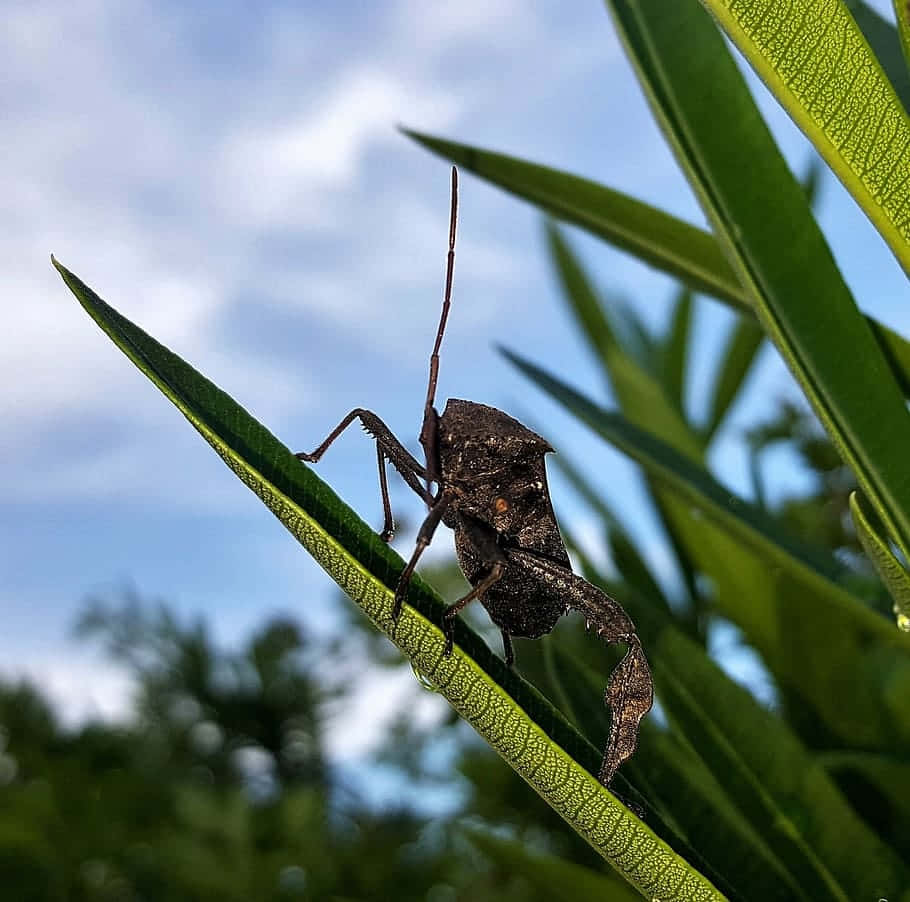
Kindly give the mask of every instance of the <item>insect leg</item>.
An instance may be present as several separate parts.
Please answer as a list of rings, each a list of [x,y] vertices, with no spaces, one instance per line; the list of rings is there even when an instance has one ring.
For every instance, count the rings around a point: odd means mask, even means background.
[[[429,545],[446,509],[451,501],[451,497],[447,493],[442,493],[432,506],[418,533],[415,549],[411,557],[401,575],[396,589],[392,614],[393,621],[397,622],[406,596],[409,583],[420,557],[425,549]]]
[[[389,496],[386,470],[385,465],[385,456],[378,440],[376,446],[377,451],[378,467],[381,494],[383,506],[384,520],[383,530],[380,534],[380,538],[387,543],[390,542],[394,534],[395,525],[392,514]]]
[[[375,438],[382,454],[391,462],[408,486],[414,490],[428,505],[434,501],[433,497],[419,480],[426,477],[426,470],[406,449],[377,415],[365,409],[357,408],[350,412],[315,450],[309,453],[301,452],[294,455],[299,459],[311,463],[317,463],[328,448],[355,419],[359,418],[366,431]],[[381,485],[384,477],[382,472]]]
[[[509,549],[507,554],[510,565],[520,565],[560,590],[566,600],[566,610],[576,610],[585,617],[587,628],[593,630],[607,643],[620,642],[627,646],[627,652],[610,676],[604,699],[612,711],[610,732],[598,778],[605,786],[609,784],[620,765],[632,755],[635,749],[640,721],[651,708],[653,701],[653,682],[648,664],[632,621],[616,601],[570,570],[544,557],[527,550]]]
[[[501,578],[505,570],[507,559],[497,540],[497,534],[488,524],[463,512],[458,515],[458,531],[468,539],[474,553],[480,560],[484,566],[476,575],[471,577],[473,588],[464,596],[456,601],[445,610],[443,622],[443,629],[446,639],[445,655],[452,654],[454,639],[454,621],[456,616],[467,604],[476,599],[480,599],[489,588]],[[507,665],[512,666],[514,659],[509,635],[503,629],[502,634]],[[474,584],[474,579],[480,580]]]
[[[492,565],[490,572],[465,595],[447,608],[443,616],[443,631],[446,638],[446,644],[444,653],[447,657],[452,654],[454,641],[454,620],[458,613],[470,602],[480,597],[496,582],[500,579],[505,568],[505,564],[501,561],[496,561]]]

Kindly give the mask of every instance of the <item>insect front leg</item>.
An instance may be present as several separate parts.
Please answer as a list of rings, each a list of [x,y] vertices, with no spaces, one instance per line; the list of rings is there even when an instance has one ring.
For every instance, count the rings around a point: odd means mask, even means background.
[[[442,492],[432,505],[429,512],[418,533],[415,549],[400,577],[395,593],[392,613],[393,621],[397,622],[401,612],[411,578],[421,555],[431,541],[436,529],[452,499],[448,493]]]
[[[369,410],[358,408],[351,411],[313,452],[294,454],[298,459],[312,463],[318,462],[329,447],[354,420],[359,418],[364,428],[376,441],[380,487],[383,505],[384,523],[381,538],[387,542],[391,540],[394,529],[385,468],[385,458],[390,461],[410,488],[414,491],[429,505],[435,499],[419,480],[427,477],[426,470],[405,448],[381,419]]]
[[[635,750],[640,721],[653,705],[653,683],[649,666],[633,623],[617,601],[570,570],[546,558],[525,550],[508,549],[509,566],[519,564],[557,588],[565,599],[566,610],[576,610],[585,617],[586,628],[594,631],[607,643],[621,642],[627,646],[627,652],[610,676],[605,694],[605,700],[612,713],[610,731],[598,778],[605,785],[609,785],[619,766],[631,756]]]

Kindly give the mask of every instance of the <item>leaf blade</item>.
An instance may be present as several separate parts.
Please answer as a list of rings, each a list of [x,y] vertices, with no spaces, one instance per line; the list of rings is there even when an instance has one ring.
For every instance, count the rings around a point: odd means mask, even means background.
[[[867,556],[871,561],[894,601],[894,612],[897,618],[898,627],[907,631],[910,627],[910,574],[891,550],[886,540],[873,525],[858,493],[854,491],[849,500],[851,514],[856,531]]]
[[[910,470],[904,466],[898,449],[910,446],[910,418],[883,356],[860,313],[809,208],[805,194],[784,161],[713,21],[696,0],[680,0],[670,6],[654,1],[608,0],[654,111],[743,285],[747,286],[764,329],[777,346],[822,423],[897,544],[906,554],[910,548]],[[724,130],[715,128],[719,117],[727,124]],[[848,369],[842,363],[849,358],[856,365]],[[677,38],[686,33],[685,45]]]
[[[702,433],[705,442],[709,443],[724,420],[739,393],[764,342],[764,333],[753,319],[739,318],[730,330],[722,356],[722,361],[711,389],[708,419]]]
[[[705,293],[743,313],[754,315],[751,297],[728,262],[712,234],[615,190],[571,174],[506,155],[404,129],[405,134],[424,146],[478,176],[553,215],[629,252],[663,272],[677,277],[693,291]],[[910,398],[910,341],[872,317],[866,316],[867,322],[905,396]],[[654,216],[664,222],[661,228],[653,228]]]
[[[88,314],[181,412],[229,466],[362,609],[441,691],[460,714],[602,855],[639,891],[670,900],[720,900],[724,898],[708,880],[688,865],[593,777],[600,755],[529,686],[505,668],[464,624],[457,624],[455,653],[449,658],[443,656],[444,639],[437,625],[444,605],[421,580],[416,580],[396,628],[391,619],[393,589],[403,562],[342,501],[267,430],[214,385],[116,311],[56,260],[53,264]],[[590,769],[579,763],[577,757],[590,761]],[[561,737],[562,745],[549,737],[553,732]]]
[[[637,199],[581,177],[498,153],[404,129],[404,134],[436,153],[505,190],[529,201],[554,217],[579,226],[664,271],[681,278],[692,288],[723,299],[745,310],[750,308],[738,279],[710,234]]]
[[[774,0],[761,4],[744,4],[730,0],[701,0],[802,131],[808,137],[887,242],[906,273],[910,274],[910,203],[906,183],[892,177],[910,171],[910,119],[858,26],[842,2],[835,0],[820,3],[809,0]]]

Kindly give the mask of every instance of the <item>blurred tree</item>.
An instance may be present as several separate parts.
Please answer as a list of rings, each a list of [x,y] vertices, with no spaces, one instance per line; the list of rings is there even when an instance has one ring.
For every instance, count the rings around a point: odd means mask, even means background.
[[[341,693],[318,676],[317,663],[328,650],[309,641],[299,626],[282,619],[270,621],[235,653],[217,649],[202,621],[184,627],[165,605],[151,606],[129,591],[119,606],[93,601],[78,622],[78,634],[100,639],[111,656],[126,667],[135,681],[134,707],[124,724],[90,723],[69,732],[38,690],[26,684],[0,686],[0,886],[15,900],[183,900],[188,899],[449,900],[468,894],[478,899],[529,900],[549,898],[526,880],[480,854],[457,827],[457,814],[443,820],[400,804],[376,811],[336,779],[324,748],[326,704]],[[458,735],[455,744],[465,746],[463,771],[479,788],[465,796],[465,806],[476,810],[477,792],[516,793],[521,808],[529,791],[486,750]],[[401,725],[379,756],[398,770],[401,781],[426,777],[425,751],[439,737]],[[514,821],[521,830],[535,810],[562,838],[569,835],[539,799],[527,816]],[[481,812],[500,825],[512,822],[497,816],[497,800],[489,797]],[[434,779],[449,784],[459,777],[445,772]]]

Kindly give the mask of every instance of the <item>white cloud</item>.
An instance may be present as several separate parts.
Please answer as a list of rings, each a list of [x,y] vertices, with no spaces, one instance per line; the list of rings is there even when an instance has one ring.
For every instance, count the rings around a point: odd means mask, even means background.
[[[434,127],[446,127],[459,111],[457,101],[438,90],[409,84],[375,63],[340,72],[337,79],[310,108],[268,123],[244,121],[226,141],[215,174],[215,190],[227,215],[251,227],[276,227],[307,226],[322,229],[338,222],[336,205],[330,202],[334,195],[351,193],[357,187],[365,154],[372,147],[398,140],[393,124],[412,115]]]
[[[127,315],[229,391],[266,423],[278,424],[320,402],[319,378],[290,374],[266,347],[268,336],[246,338],[229,304],[250,298],[249,322],[255,323],[255,302],[303,310],[322,326],[343,328],[350,341],[403,366],[423,366],[441,300],[448,202],[444,168],[420,156],[434,180],[432,192],[408,169],[408,146],[393,128],[398,121],[453,134],[477,104],[489,105],[491,73],[501,90],[520,90],[540,51],[553,43],[541,11],[523,9],[513,0],[435,8],[404,0],[375,13],[375,27],[356,44],[339,21],[302,10],[265,9],[247,40],[251,55],[213,81],[201,52],[199,17],[190,7],[166,12],[143,0],[90,0],[70,6],[38,1],[13,5],[0,41],[10,84],[22,97],[7,97],[7,154],[0,187],[12,210],[0,233],[5,255],[6,333],[15,337],[0,355],[0,414],[6,424],[0,443],[5,465],[0,488],[17,501],[131,496],[146,489],[136,474],[148,473],[171,450],[173,414],[79,309],[48,264],[51,251]],[[464,192],[455,291],[459,317],[449,336],[488,335],[502,299],[522,300],[503,291],[525,268],[508,235],[490,237],[484,226],[485,194]],[[78,451],[55,427],[75,423],[119,425],[94,449]],[[171,506],[176,496],[192,498],[193,463],[175,473],[175,491],[149,499]],[[457,55],[479,51],[478,65],[454,65]],[[42,453],[51,434],[60,445],[59,457]],[[277,241],[287,252],[270,258]]]

